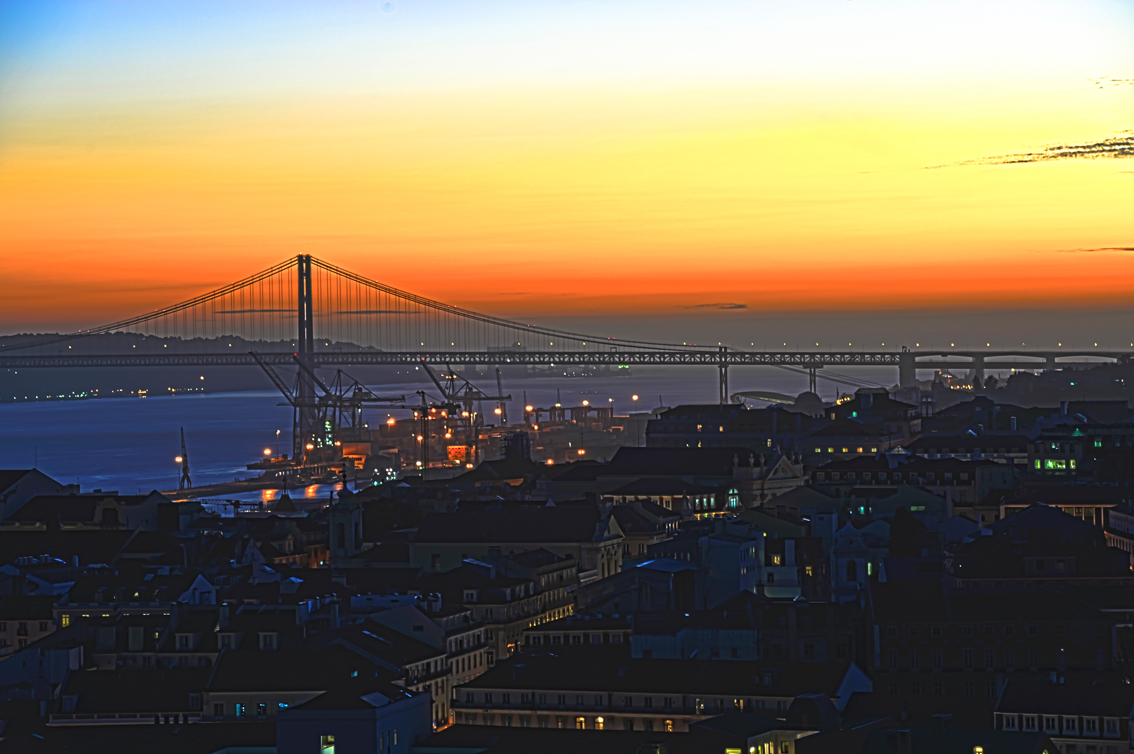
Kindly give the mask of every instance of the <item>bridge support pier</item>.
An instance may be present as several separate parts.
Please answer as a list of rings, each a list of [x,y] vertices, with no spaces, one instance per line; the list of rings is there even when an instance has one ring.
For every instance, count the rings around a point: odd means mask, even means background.
[[[719,391],[720,389],[719,400],[721,406],[725,405],[729,402],[728,379],[727,347],[721,346],[720,348],[721,358],[718,366],[719,370]]]
[[[915,354],[903,348],[902,352],[899,355],[899,387],[904,388],[916,387],[916,363]]]
[[[974,382],[979,384],[983,387],[985,379],[985,360],[983,355],[977,355],[973,357],[972,364],[974,372]]]
[[[1050,354],[1045,357],[1045,370],[1055,370],[1057,367],[1056,356]]]

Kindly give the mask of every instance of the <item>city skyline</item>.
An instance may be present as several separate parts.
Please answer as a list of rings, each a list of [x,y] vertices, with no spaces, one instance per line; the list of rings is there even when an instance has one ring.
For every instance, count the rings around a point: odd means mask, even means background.
[[[9,274],[22,282],[0,305],[11,330],[74,329],[165,306],[297,253],[311,253],[404,289],[496,315],[561,321],[610,320],[610,330],[633,338],[680,324],[688,338],[745,328],[750,320],[818,318],[818,328],[904,317],[932,323],[939,314],[994,313],[985,321],[1004,346],[1080,318],[1096,331],[1128,309],[1134,241],[1124,220],[1132,191],[1130,112],[1134,11],[1120,3],[896,4],[853,1],[781,7],[722,2],[704,6],[618,4],[488,5],[401,2],[276,5],[9,4],[0,18],[0,197]],[[1044,317],[1025,312],[1073,310]]]

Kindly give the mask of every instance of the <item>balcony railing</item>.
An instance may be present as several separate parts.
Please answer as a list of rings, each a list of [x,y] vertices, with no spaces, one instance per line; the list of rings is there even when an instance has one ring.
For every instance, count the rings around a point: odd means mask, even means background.
[[[196,723],[202,720],[202,712],[182,712],[152,713],[127,712],[118,713],[54,713],[49,716],[48,725],[53,726],[71,725],[76,726],[99,725],[153,725],[159,721],[164,722],[167,718],[172,717],[187,723]]]
[[[619,715],[656,715],[660,716],[689,715],[714,716],[721,713],[707,706],[700,711],[696,710],[693,705],[683,705],[647,707],[640,705],[630,707],[586,704],[582,705],[532,702],[487,702],[479,701],[469,702],[456,698],[451,701],[451,706],[454,710],[459,709],[503,711],[554,712],[582,712],[590,714]]]

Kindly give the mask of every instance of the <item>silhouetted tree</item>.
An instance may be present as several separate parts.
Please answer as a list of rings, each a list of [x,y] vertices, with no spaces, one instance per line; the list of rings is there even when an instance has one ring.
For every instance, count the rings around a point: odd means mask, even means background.
[[[900,507],[896,510],[890,525],[890,541],[889,552],[892,557],[918,557],[921,553],[920,543],[922,534],[927,530],[905,507]]]

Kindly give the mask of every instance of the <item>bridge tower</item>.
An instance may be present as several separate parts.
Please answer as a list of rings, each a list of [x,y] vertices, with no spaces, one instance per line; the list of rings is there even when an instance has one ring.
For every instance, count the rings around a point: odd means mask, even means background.
[[[728,348],[725,346],[719,346],[719,361],[718,365],[719,373],[719,391],[720,389],[719,402],[721,406],[729,404],[728,384],[728,359],[727,354]]]
[[[306,445],[312,441],[315,430],[316,412],[314,407],[315,391],[312,376],[314,363],[312,260],[310,255],[297,255],[297,316],[298,328],[296,346],[296,356],[308,369],[299,369],[298,378],[297,405],[293,427],[293,459],[302,459],[306,454]]]

